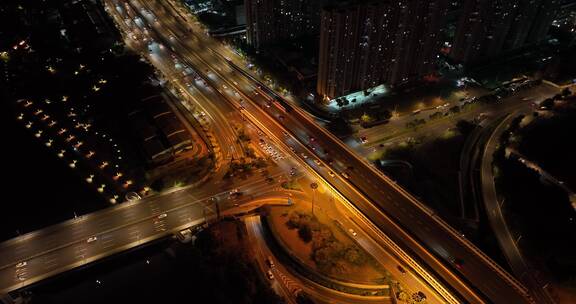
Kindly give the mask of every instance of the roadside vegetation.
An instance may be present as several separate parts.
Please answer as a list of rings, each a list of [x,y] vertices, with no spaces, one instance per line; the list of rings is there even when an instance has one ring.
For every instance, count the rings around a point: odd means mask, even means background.
[[[461,151],[468,136],[476,126],[468,121],[459,121],[456,127],[448,129],[443,135],[436,138],[409,138],[396,144],[385,147],[379,158],[374,161],[388,175],[421,198],[432,207],[448,217],[455,217],[459,215],[460,210],[458,178]]]
[[[229,167],[224,176],[224,178],[228,179],[234,177],[240,178],[241,179],[245,179],[254,174],[254,170],[264,168],[268,165],[267,164],[266,160],[262,158],[251,159],[241,158],[243,159],[235,160],[231,161]]]
[[[290,229],[296,229],[301,240],[312,245],[312,259],[320,271],[327,274],[336,273],[347,273],[349,270],[349,265],[361,266],[367,263],[370,258],[361,248],[354,244],[345,245],[335,237],[330,227],[319,222],[318,219],[310,214],[299,211],[294,211],[289,214],[286,224]]]
[[[316,209],[314,215],[300,203],[288,207],[279,207],[271,208],[268,218],[269,224],[276,238],[293,259],[326,276],[344,282],[352,282],[366,284],[385,284],[389,279],[389,274],[366,252],[353,240],[353,236],[333,219],[329,217],[320,209]]]

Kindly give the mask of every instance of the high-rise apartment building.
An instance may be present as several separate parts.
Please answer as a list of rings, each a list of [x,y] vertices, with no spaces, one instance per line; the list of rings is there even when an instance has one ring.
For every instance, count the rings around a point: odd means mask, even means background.
[[[246,24],[246,31],[248,42],[250,45],[257,49],[264,45],[268,44],[274,40],[275,33],[271,30],[275,27],[274,5],[277,0],[245,0]]]
[[[528,45],[540,43],[544,40],[560,4],[560,0],[466,0],[461,17],[458,24],[455,38],[450,55],[455,61],[466,64],[482,63],[503,53],[519,49]]]
[[[320,11],[322,0],[245,0],[247,32],[248,43],[254,48],[259,49],[264,46],[279,42],[296,38],[303,35],[317,34],[320,21]]]
[[[448,6],[447,0],[398,0],[392,1],[383,0],[379,1],[359,1],[343,3],[326,7],[322,11],[320,31],[320,48],[317,92],[322,96],[329,99],[382,84],[397,85],[420,79],[434,70],[434,62],[441,44],[440,40]]]

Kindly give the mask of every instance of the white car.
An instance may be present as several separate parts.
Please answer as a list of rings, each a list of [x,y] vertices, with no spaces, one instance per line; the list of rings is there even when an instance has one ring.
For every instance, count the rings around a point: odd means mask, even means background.
[[[20,261],[17,265],[16,263],[16,268],[20,268],[26,266],[27,264],[27,262],[25,261],[21,262]]]
[[[351,227],[349,230],[348,228],[348,232],[354,236],[358,235],[357,234]]]
[[[267,263],[270,268],[274,267],[275,265],[273,261],[272,257],[269,256],[266,260]]]
[[[98,237],[95,236],[91,237],[87,239],[87,243],[91,243],[97,240],[97,238]]]
[[[157,216],[159,217],[156,218],[161,219],[167,217],[167,215],[168,214],[164,213]]]

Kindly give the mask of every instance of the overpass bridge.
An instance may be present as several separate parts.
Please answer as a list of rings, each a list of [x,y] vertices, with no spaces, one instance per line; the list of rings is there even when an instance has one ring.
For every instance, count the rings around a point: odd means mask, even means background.
[[[353,203],[358,211],[396,244],[428,268],[441,283],[450,286],[452,292],[456,291],[463,301],[473,303],[536,303],[529,291],[524,286],[428,208],[389,178],[361,159],[342,142],[313,120],[299,108],[292,105],[242,68],[241,61],[237,60],[236,56],[216,42],[192,29],[193,23],[177,10],[170,1],[135,1],[130,2],[135,10],[147,16],[153,11],[156,19],[151,17],[149,28],[154,35],[182,58],[190,66],[195,68],[206,82],[224,95],[231,89],[240,96],[229,98],[230,102],[235,104],[246,117],[287,150],[292,150],[295,157],[309,164],[322,180],[326,182],[334,191]],[[455,260],[464,260],[464,266],[456,266]],[[247,102],[239,102],[238,97]],[[365,227],[371,227],[368,222]]]
[[[241,25],[237,26],[228,28],[215,30],[209,31],[209,34],[213,37],[220,37],[231,36],[244,33],[246,32],[246,25]]]
[[[113,255],[165,237],[183,229],[203,224],[208,220],[216,218],[220,212],[232,211],[236,204],[251,200],[269,197],[288,197],[284,191],[279,190],[278,184],[267,182],[257,176],[240,183],[226,185],[217,182],[198,188],[184,188],[162,194],[120,204],[16,237],[0,244],[0,300],[10,304],[10,293],[32,285],[40,281]],[[239,198],[231,198],[229,194],[231,189],[239,189],[244,195]],[[280,177],[283,173],[277,173],[272,177]]]

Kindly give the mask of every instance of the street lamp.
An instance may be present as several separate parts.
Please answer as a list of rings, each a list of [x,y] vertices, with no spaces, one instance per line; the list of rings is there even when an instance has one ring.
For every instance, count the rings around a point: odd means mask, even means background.
[[[315,196],[315,192],[318,187],[318,184],[316,182],[312,182],[310,185],[311,188],[313,192],[312,209],[312,214],[314,217],[314,212]]]

